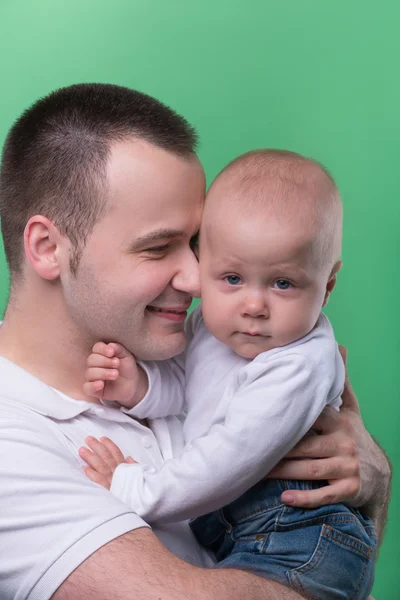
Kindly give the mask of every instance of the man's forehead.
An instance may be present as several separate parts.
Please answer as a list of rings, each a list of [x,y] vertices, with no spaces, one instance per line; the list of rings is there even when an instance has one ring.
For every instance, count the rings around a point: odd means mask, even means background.
[[[107,168],[107,174],[109,179],[124,173],[133,173],[138,169],[174,169],[195,168],[204,173],[202,166],[196,154],[181,155],[156,145],[143,138],[131,136],[111,144],[109,154]]]

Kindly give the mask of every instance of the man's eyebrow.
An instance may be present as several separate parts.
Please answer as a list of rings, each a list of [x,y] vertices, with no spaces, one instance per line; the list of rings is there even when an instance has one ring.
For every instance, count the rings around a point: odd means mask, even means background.
[[[156,230],[155,230],[138,237],[130,244],[129,249],[131,251],[135,251],[141,249],[146,248],[147,245],[152,244],[158,242],[162,240],[167,240],[178,237],[181,237],[185,235],[184,231],[165,228],[161,228]]]

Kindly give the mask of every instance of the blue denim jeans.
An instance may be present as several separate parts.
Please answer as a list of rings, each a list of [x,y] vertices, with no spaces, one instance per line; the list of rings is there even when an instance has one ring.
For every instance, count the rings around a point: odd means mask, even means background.
[[[341,504],[330,505],[315,509],[303,509],[286,506],[280,500],[281,493],[288,489],[315,489],[324,483],[280,480],[265,480],[260,482],[235,501],[220,510],[193,520],[191,526],[199,542],[214,553],[218,562],[217,567],[249,570],[290,587],[308,598],[318,600],[365,600],[371,591],[374,577],[374,564],[377,539],[372,521],[356,510]]]

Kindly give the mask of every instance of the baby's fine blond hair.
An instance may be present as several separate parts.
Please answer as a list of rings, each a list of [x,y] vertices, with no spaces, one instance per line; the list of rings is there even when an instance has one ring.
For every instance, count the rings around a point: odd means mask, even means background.
[[[256,209],[262,214],[280,219],[295,219],[299,226],[314,232],[315,240],[316,258],[324,263],[328,262],[333,264],[339,260],[341,255],[342,229],[342,204],[339,191],[333,178],[326,168],[315,160],[290,151],[270,149],[253,150],[240,156],[227,165],[216,178],[210,187],[206,204],[205,219],[210,205],[216,202],[236,202],[243,208],[243,216]]]

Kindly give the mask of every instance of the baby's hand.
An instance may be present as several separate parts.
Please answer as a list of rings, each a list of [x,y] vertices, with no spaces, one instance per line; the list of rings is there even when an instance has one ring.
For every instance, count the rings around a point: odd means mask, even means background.
[[[86,382],[83,387],[85,394],[109,401],[116,401],[123,406],[131,408],[137,404],[146,394],[148,385],[146,375],[142,368],[138,366],[133,355],[120,344],[98,342],[93,347],[92,352],[89,356],[87,361]]]
[[[123,463],[132,464],[136,462],[130,457],[125,458],[117,445],[108,438],[104,437],[98,439],[88,436],[85,441],[91,450],[83,446],[79,450],[79,455],[86,461],[89,466],[83,467],[88,478],[109,490],[111,486],[112,478],[115,470],[118,465]]]

